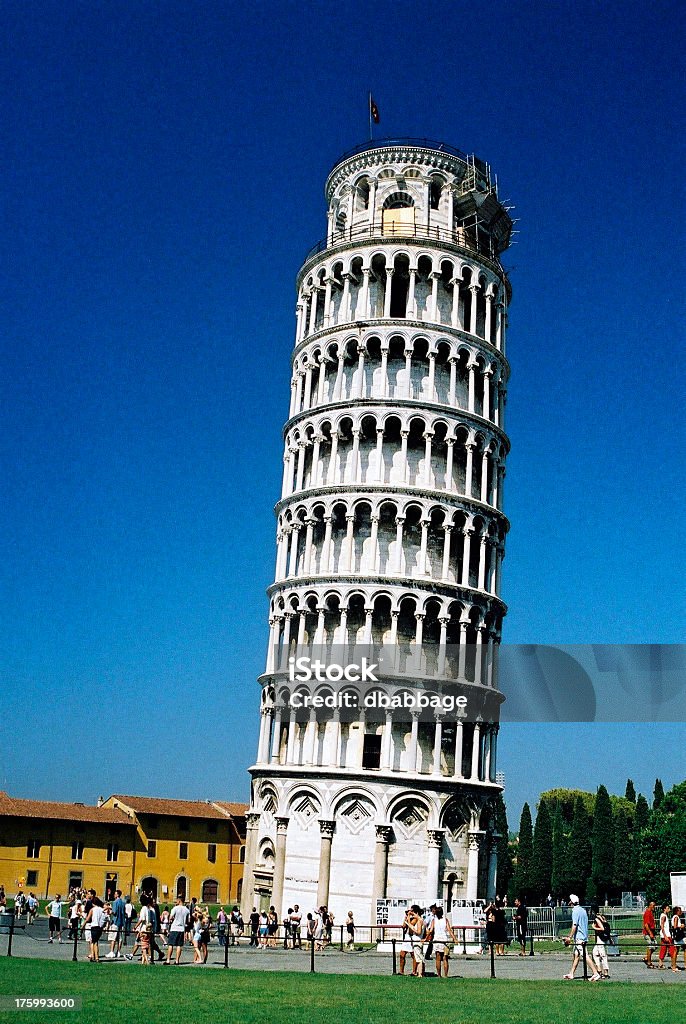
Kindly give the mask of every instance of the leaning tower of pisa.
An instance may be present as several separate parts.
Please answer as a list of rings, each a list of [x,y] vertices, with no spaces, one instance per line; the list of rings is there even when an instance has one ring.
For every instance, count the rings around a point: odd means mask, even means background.
[[[277,507],[277,565],[269,596],[270,642],[262,686],[261,727],[252,778],[242,906],[274,903],[280,915],[296,902],[305,910],[325,904],[341,919],[351,909],[358,924],[374,924],[377,899],[410,899],[423,904],[492,895],[497,870],[493,821],[498,723],[497,649],[505,607],[500,597],[500,573],[508,524],[503,512],[503,477],[508,446],[503,415],[509,369],[505,354],[505,330],[510,288],[499,257],[509,243],[512,223],[486,163],[442,144],[393,139],[362,145],[339,160],[326,180],[327,235],[306,257],[297,279],[297,316],[289,413],[285,428],[283,488]],[[302,698],[342,692],[328,680],[295,681],[288,659],[307,649],[346,651],[360,643],[391,652],[383,689],[396,696],[426,688],[429,676],[438,692],[467,695],[467,709],[420,714],[418,710],[313,706]]]

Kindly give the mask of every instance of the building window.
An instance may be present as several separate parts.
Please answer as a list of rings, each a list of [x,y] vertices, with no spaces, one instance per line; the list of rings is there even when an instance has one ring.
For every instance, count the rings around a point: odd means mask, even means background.
[[[188,859],[188,842],[179,842],[179,859],[184,860]]]
[[[118,860],[119,850],[119,845],[115,843],[109,843],[107,847],[107,862],[115,862]]]
[[[214,879],[208,879],[203,882],[201,893],[201,899],[203,903],[217,904],[218,900],[218,882]]]
[[[147,854],[148,858],[155,858],[157,853],[157,840],[149,840],[148,843]]]
[[[83,882],[83,872],[73,871],[69,873],[69,879],[68,884],[69,890],[76,889],[81,889]]]
[[[245,846],[241,846],[239,852],[239,863],[243,864],[244,862],[245,864]]]
[[[38,858],[40,855],[41,845],[38,840],[30,840],[27,846],[27,858]]]
[[[190,825],[188,819],[183,819],[179,819],[178,825],[180,830],[185,831],[189,831]]]
[[[365,734],[364,739],[362,767],[366,769],[379,769],[381,757],[381,736],[374,734]]]
[[[216,863],[216,844],[210,843],[208,846],[208,851],[207,856],[210,863]]]
[[[84,847],[84,842],[81,840],[77,840],[72,843],[72,847],[71,856],[72,860],[79,860],[83,859]]]
[[[37,870],[28,870],[26,874],[26,884],[29,888],[37,886],[39,873]]]

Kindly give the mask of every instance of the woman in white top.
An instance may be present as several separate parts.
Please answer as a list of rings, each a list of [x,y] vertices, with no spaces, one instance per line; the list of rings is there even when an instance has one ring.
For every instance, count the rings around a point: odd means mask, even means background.
[[[428,934],[429,941],[433,940],[433,947],[435,956],[436,972],[438,978],[448,977],[449,969],[450,942],[455,942],[455,936],[450,921],[444,916],[442,907],[437,907]]]

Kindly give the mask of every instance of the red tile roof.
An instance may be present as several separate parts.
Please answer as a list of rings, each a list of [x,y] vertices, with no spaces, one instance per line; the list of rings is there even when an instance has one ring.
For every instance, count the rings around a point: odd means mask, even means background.
[[[108,799],[108,803],[116,802],[130,808],[137,814],[198,818],[218,820],[226,820],[227,815],[236,816],[244,816],[248,808],[248,804],[216,802],[179,800],[171,799],[114,794]]]
[[[0,815],[28,818],[40,818],[54,820],[65,820],[107,824],[113,824],[134,826],[135,823],[124,811],[112,808],[105,808],[77,803],[66,803],[13,798],[0,790]]]

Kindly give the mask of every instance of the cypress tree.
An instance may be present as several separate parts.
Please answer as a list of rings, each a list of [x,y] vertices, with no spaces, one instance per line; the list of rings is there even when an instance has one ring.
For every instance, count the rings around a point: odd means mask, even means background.
[[[607,789],[601,784],[597,793],[593,819],[592,840],[592,865],[591,872],[598,897],[606,900],[614,886],[614,826],[611,803]]]
[[[633,781],[629,778],[627,781],[625,793],[625,798],[633,803],[636,803],[636,793]]]
[[[569,844],[561,807],[555,807],[552,832],[552,857],[551,890],[554,897],[558,899],[564,897],[566,899],[572,889],[573,882],[569,875]]]
[[[653,810],[657,810],[660,806],[664,798],[664,788],[661,779],[657,778],[655,784],[653,798]]]
[[[631,891],[632,877],[632,852],[633,846],[629,820],[624,808],[620,806],[617,810],[614,819],[614,857],[613,884],[618,893],[625,891]]]
[[[552,826],[549,809],[546,802],[541,802],[538,810],[533,837],[533,854],[531,867],[530,880],[533,898],[541,905],[551,891],[552,861]]]
[[[528,902],[531,894],[531,868],[533,852],[533,841],[532,820],[529,805],[525,803],[522,810],[519,828],[519,837],[517,849],[517,862],[514,880],[516,895]]]
[[[569,844],[569,876],[575,892],[583,902],[587,883],[591,870],[591,844],[589,830],[589,819],[583,798],[579,796],[576,801]],[[566,899],[568,894],[564,894]]]
[[[641,836],[649,826],[650,820],[650,811],[648,802],[640,793],[637,798],[631,851],[631,892],[638,892],[642,889],[641,866]]]

